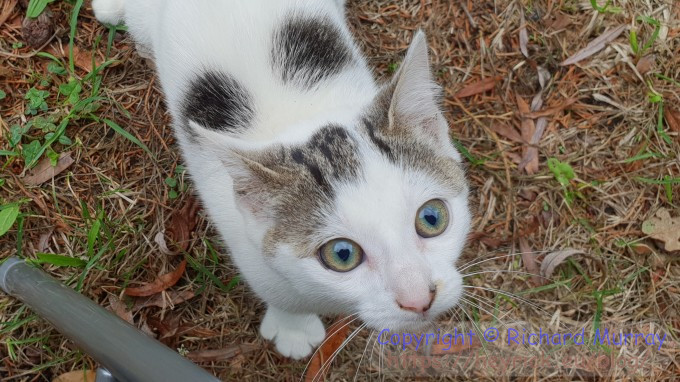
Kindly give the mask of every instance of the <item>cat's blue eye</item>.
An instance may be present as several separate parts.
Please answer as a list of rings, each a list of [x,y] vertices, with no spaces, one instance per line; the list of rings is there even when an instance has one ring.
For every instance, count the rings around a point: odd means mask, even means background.
[[[339,272],[345,272],[350,271],[357,267],[363,260],[363,251],[358,244],[351,240],[343,238],[331,240],[319,248],[319,256],[323,264],[330,269]]]
[[[423,238],[428,238],[437,236],[443,233],[448,226],[449,222],[449,212],[445,203],[442,200],[434,199],[427,202],[420,207],[417,213],[415,221],[416,232]]]

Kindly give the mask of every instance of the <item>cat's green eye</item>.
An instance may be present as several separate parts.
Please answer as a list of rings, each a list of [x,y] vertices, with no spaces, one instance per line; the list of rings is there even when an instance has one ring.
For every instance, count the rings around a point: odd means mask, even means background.
[[[358,266],[363,260],[363,251],[359,245],[351,240],[343,238],[331,240],[319,248],[319,255],[322,262],[327,268],[337,272],[347,272],[352,270]]]
[[[449,223],[449,212],[445,203],[442,200],[434,199],[427,202],[420,207],[416,215],[415,223],[416,231],[422,238],[429,238],[437,236],[443,233],[446,229]]]

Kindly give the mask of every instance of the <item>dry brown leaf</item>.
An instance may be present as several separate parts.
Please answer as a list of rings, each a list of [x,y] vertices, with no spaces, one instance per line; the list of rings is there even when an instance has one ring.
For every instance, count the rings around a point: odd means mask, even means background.
[[[567,99],[559,105],[547,108],[537,111],[531,111],[527,113],[522,113],[520,114],[522,118],[529,118],[533,119],[543,117],[549,117],[568,108],[575,103],[579,99],[575,98]]]
[[[522,7],[520,7],[521,24],[520,25],[519,35],[520,49],[523,55],[527,58],[529,58],[528,48],[527,46],[529,41],[526,22],[524,14],[524,11]]]
[[[77,67],[88,73],[92,71],[93,66],[92,61],[92,52],[87,50],[82,50],[77,46],[74,45],[73,49],[74,65]],[[68,60],[69,55],[68,50],[55,47],[54,44],[52,44],[45,50],[56,57]],[[102,56],[94,52],[94,65],[98,68],[103,62]],[[110,65],[111,67],[115,65]]]
[[[583,254],[584,252],[580,250],[568,248],[566,249],[550,253],[543,260],[541,264],[540,275],[546,279],[550,278],[554,272],[555,268],[558,266],[568,258],[574,255],[579,254]]]
[[[321,346],[317,349],[309,363],[305,376],[305,382],[310,382],[323,381],[325,374],[328,371],[328,366],[322,371],[321,369],[325,364],[339,348],[346,339],[349,328],[349,317],[342,317],[335,321],[327,330],[327,336]]]
[[[49,240],[54,230],[54,228],[50,228],[45,232],[42,233],[39,238],[38,244],[36,250],[38,252],[45,252],[49,244]]]
[[[614,40],[627,29],[628,25],[622,25],[608,30],[592,41],[585,47],[561,63],[560,66],[566,66],[574,64],[587,58],[602,50],[607,44]]]
[[[55,176],[62,172],[74,163],[74,159],[71,157],[70,152],[65,152],[60,154],[56,166],[52,166],[49,158],[46,157],[41,160],[36,167],[32,169],[28,175],[23,180],[24,184],[31,186],[36,186],[42,184],[42,183],[51,179]]]
[[[494,124],[490,126],[491,130],[504,137],[514,142],[519,143],[526,143],[514,127],[504,124]]]
[[[502,76],[497,76],[493,77],[488,77],[475,82],[469,84],[455,94],[453,98],[463,98],[468,97],[488,91],[494,89],[496,85],[496,83],[502,80]]]
[[[179,252],[187,251],[190,243],[191,235],[197,224],[197,212],[201,209],[200,204],[197,199],[191,196],[186,201],[183,207],[179,210],[173,213],[166,228],[166,234],[172,247],[175,247]]]
[[[159,293],[155,295],[144,298],[138,299],[133,306],[132,311],[135,312],[147,307],[159,307],[164,309],[170,306],[174,306],[182,303],[196,296],[192,290],[186,290],[184,291],[169,291],[166,293]]]
[[[665,110],[664,116],[667,124],[670,130],[675,132],[680,133],[680,110],[677,109],[671,106],[667,106]]]
[[[536,254],[528,243],[528,241],[524,238],[519,238],[519,244],[521,255],[521,257],[527,272],[531,274],[531,281],[537,285],[540,285],[542,280],[539,276],[539,271],[538,264],[536,258]]]
[[[127,308],[126,304],[121,301],[114,295],[109,295],[109,302],[110,310],[114,312],[117,316],[129,323],[134,325],[134,316],[132,312]]]
[[[680,215],[673,217],[667,209],[661,207],[652,218],[645,220],[642,224],[642,231],[654,239],[661,241],[664,245],[664,249],[669,252],[680,251]]]
[[[572,22],[571,18],[565,14],[561,13],[558,13],[555,18],[555,20],[548,26],[551,28],[555,30],[560,30],[565,28],[571,24]]]
[[[74,371],[68,372],[60,375],[53,379],[52,382],[95,382],[96,376],[96,372],[92,370],[82,371],[84,370],[76,370]]]
[[[529,143],[526,148],[525,153],[522,160],[518,166],[521,169],[525,169],[528,174],[533,174],[537,172],[539,168],[538,148],[535,146],[540,140],[547,126],[547,118],[539,118],[534,125],[534,131]]]
[[[259,346],[251,344],[243,344],[239,345],[234,345],[223,349],[203,350],[190,352],[185,356],[189,359],[195,362],[207,362],[224,361],[236,357],[236,356],[249,353],[259,349]]]
[[[648,55],[641,58],[638,62],[636,66],[637,71],[642,75],[646,74],[647,73],[652,70],[655,64],[656,60],[656,56],[652,54],[653,55]]]
[[[139,297],[150,296],[165,290],[170,287],[176,284],[182,276],[186,267],[187,261],[183,260],[174,271],[165,274],[158,277],[154,282],[143,285],[139,287],[127,287],[124,292],[126,295]]]
[[[538,171],[538,153],[536,148],[526,145],[523,149],[523,155],[519,167],[520,170],[524,169],[530,175]],[[521,136],[524,142],[532,142],[534,135],[537,131],[535,122],[531,119],[522,117],[520,130],[521,132]],[[520,96],[516,94],[516,99],[520,115],[528,113],[531,111],[529,104]]]

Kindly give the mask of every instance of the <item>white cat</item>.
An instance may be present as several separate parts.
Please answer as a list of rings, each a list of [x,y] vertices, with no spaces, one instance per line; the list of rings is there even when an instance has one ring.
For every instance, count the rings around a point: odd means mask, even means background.
[[[318,315],[355,314],[373,329],[409,330],[423,327],[456,304],[462,291],[462,279],[455,266],[469,230],[468,189],[460,156],[449,141],[448,126],[437,103],[439,90],[430,73],[426,37],[418,31],[393,81],[377,86],[345,23],[343,0],[93,0],[93,7],[98,20],[114,25],[124,21],[134,40],[152,52],[183,155],[204,206],[229,248],[232,257],[250,287],[268,304],[260,331],[263,337],[274,341],[280,354],[298,359],[306,356],[324,339],[325,331]]]

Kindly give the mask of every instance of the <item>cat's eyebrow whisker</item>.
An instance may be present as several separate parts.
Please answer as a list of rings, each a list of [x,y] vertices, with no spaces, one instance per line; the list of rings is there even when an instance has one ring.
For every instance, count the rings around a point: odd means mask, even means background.
[[[312,380],[312,382],[317,381],[317,377],[322,378],[326,371],[332,364],[332,363],[341,350],[348,345],[354,337],[368,324],[362,323],[358,328],[353,331],[333,353],[330,358],[326,360]]]
[[[341,330],[349,325],[353,322],[359,319],[359,313],[352,313],[345,318],[349,319],[351,317],[355,316],[354,318],[335,329],[332,333],[327,333],[325,339],[317,347],[311,356],[306,365],[302,373],[299,381],[302,381],[309,366],[317,353],[321,348],[330,338]]]
[[[547,253],[551,250],[540,250],[542,251],[537,251],[517,252],[500,256],[496,256],[486,259],[475,262],[476,259],[461,265],[461,268],[459,268],[459,273],[473,266],[478,265],[482,263],[494,260],[510,257],[526,254],[538,254]]]

